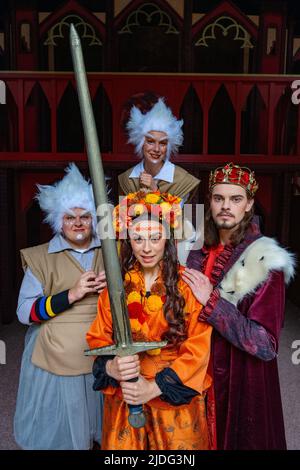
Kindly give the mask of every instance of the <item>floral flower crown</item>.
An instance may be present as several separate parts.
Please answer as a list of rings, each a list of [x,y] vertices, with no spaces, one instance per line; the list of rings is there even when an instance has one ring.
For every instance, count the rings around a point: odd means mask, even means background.
[[[150,192],[142,190],[134,193],[130,193],[125,197],[123,199],[119,205],[114,208],[113,215],[113,225],[118,239],[127,238],[127,231],[131,226],[134,220],[138,218],[147,215],[154,219],[167,224],[173,230],[178,229],[181,223],[182,211],[180,206],[181,198],[168,193]]]

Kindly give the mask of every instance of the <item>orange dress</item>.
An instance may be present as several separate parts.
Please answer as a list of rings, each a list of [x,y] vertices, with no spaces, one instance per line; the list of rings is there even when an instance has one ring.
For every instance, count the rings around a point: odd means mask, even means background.
[[[212,381],[207,371],[209,362],[212,327],[206,323],[198,321],[198,316],[202,307],[194,297],[190,289],[184,281],[180,279],[178,287],[186,302],[185,308],[187,339],[177,347],[166,347],[151,353],[140,353],[141,376],[152,381],[156,374],[166,367],[172,368],[176,373],[184,385],[196,390],[199,394],[193,398],[189,404],[174,406],[157,397],[143,405],[147,421],[145,428],[135,429],[128,424],[128,408],[122,397],[121,387],[108,386],[103,392],[105,396],[104,407],[102,439],[101,448],[107,450],[195,450],[211,448],[207,425],[205,401],[206,392]],[[132,321],[133,339],[137,341],[161,341],[163,333],[169,328],[164,316],[162,306],[157,302],[148,303],[146,297],[143,309],[146,315],[146,321],[137,327]],[[99,296],[97,316],[87,334],[87,340],[90,348],[96,348],[112,344],[112,321],[108,293],[106,289]],[[134,271],[131,275],[138,276],[143,283],[142,273]]]

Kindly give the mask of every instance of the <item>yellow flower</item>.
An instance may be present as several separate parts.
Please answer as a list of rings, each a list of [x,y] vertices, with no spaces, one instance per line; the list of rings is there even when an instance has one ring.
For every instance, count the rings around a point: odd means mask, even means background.
[[[144,204],[135,204],[129,208],[130,215],[138,216],[139,215],[143,214],[146,208],[145,208]]]
[[[160,297],[159,296],[154,294],[155,295],[150,295],[147,299],[147,306],[149,310],[153,311],[157,311],[161,309],[163,305],[163,303]]]
[[[136,302],[140,303],[141,301],[141,296],[138,291],[133,291],[128,295],[127,300],[127,302],[128,304],[134,302]]]
[[[137,332],[141,330],[141,326],[140,322],[136,319],[130,319],[130,323],[132,332]]]
[[[134,198],[136,194],[134,193],[130,193],[126,196],[128,200],[130,200]]]
[[[148,355],[153,356],[159,355],[161,353],[161,349],[160,348],[156,348],[158,349],[148,350],[147,353]]]
[[[171,208],[172,208],[171,204],[170,204],[167,202],[162,202],[160,205],[162,212],[163,216],[164,215],[169,212],[170,212]]]
[[[161,197],[156,194],[150,193],[148,193],[145,198],[145,202],[148,203],[152,204],[156,204],[160,201]]]

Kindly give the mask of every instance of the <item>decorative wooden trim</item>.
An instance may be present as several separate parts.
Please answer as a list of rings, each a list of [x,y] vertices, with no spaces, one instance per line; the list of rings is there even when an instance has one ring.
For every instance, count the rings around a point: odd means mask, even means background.
[[[201,33],[207,26],[211,24],[220,17],[226,16],[231,18],[247,32],[252,39],[256,42],[258,37],[258,30],[256,25],[234,4],[231,1],[225,0],[214,9],[209,12],[194,24],[192,30],[192,34],[194,43],[197,42]]]
[[[141,0],[133,0],[117,15],[115,19],[114,24],[115,31],[118,31],[126,21],[129,16],[137,10],[145,5],[145,2]],[[163,0],[153,0],[150,2],[146,2],[156,5],[159,9],[167,14],[171,18],[173,23],[174,23],[175,27],[178,31],[182,31],[183,27],[183,20],[167,1]]]
[[[100,40],[104,42],[106,33],[104,24],[102,21],[81,5],[75,0],[69,0],[59,8],[49,15],[44,20],[40,25],[39,29],[40,37],[43,40],[51,29],[56,23],[59,23],[62,18],[71,14],[77,15],[85,21],[85,22],[93,27],[100,37]]]

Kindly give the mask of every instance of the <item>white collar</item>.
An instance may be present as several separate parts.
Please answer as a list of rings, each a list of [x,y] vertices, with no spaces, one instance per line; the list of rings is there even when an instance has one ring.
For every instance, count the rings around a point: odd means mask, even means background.
[[[175,165],[169,161],[166,161],[163,165],[159,172],[154,178],[156,180],[162,180],[167,182],[172,183],[174,179]],[[144,162],[142,161],[136,165],[132,170],[129,176],[129,178],[139,178],[140,174],[144,171],[145,171],[144,166]]]
[[[98,237],[93,237],[90,245],[89,248],[85,249],[84,251],[72,248],[69,244],[61,234],[55,234],[55,236],[50,240],[48,248],[48,253],[58,253],[65,250],[68,250],[80,252],[85,252],[97,248],[101,246],[101,243]]]

